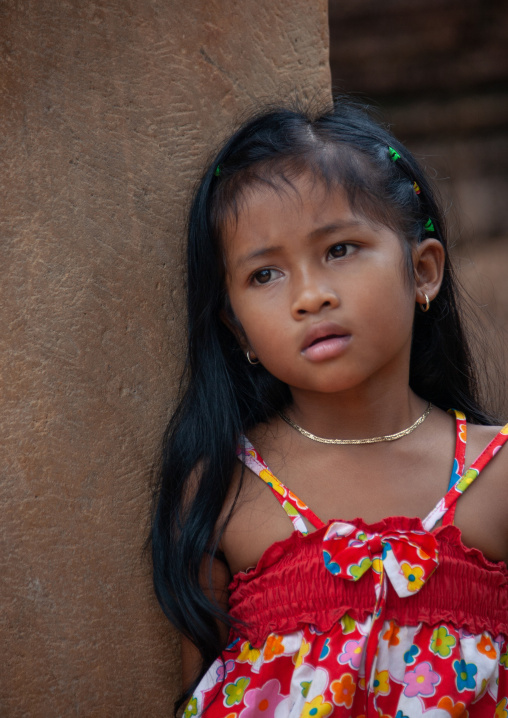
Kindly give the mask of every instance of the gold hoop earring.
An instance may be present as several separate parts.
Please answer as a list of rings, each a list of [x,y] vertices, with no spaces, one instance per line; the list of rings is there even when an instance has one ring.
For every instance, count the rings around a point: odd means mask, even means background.
[[[426,312],[429,310],[430,306],[430,301],[428,296],[425,292],[424,295],[426,302],[424,306],[424,304],[420,304],[420,308],[422,312]]]
[[[248,361],[251,365],[256,365],[260,363],[259,358],[258,360],[255,356],[253,361],[250,354],[250,350],[249,349],[246,353],[246,357]]]

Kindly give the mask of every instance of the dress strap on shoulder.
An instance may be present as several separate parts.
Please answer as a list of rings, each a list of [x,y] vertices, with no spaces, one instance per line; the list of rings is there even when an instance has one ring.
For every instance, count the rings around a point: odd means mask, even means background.
[[[467,438],[467,424],[465,415],[463,412],[456,410],[450,410],[449,413],[455,416],[456,441],[455,448],[455,455],[454,462],[447,491],[449,491],[459,480],[464,472],[465,468],[465,458]]]
[[[455,416],[456,441],[455,448],[455,454],[453,466],[447,491],[450,491],[460,479],[465,470],[465,458],[467,439],[467,421],[464,413],[457,410],[450,410],[449,413]],[[453,524],[456,506],[456,502],[447,511],[444,516],[442,521],[443,525]]]
[[[325,525],[310,509],[306,504],[299,499],[283,484],[278,480],[268,467],[260,455],[246,437],[242,437],[237,448],[237,458],[254,473],[258,475],[269,487],[293,523],[294,529],[305,535],[309,532],[302,517],[306,518],[314,528],[318,529]]]
[[[500,450],[508,439],[508,424],[506,424],[480,454],[467,471],[462,470],[460,477],[447,493],[430,513],[422,522],[425,529],[431,531],[439,520],[443,518],[443,525],[452,523],[456,503],[458,499],[477,478],[481,472]]]

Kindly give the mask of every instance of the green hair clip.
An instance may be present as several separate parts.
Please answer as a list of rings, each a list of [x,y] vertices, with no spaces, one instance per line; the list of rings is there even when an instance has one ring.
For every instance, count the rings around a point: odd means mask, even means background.
[[[214,175],[217,177],[219,177],[221,172],[221,168],[220,165],[217,165],[216,170],[215,168]]]
[[[401,158],[400,154],[393,148],[390,146],[388,146],[388,151],[390,159],[395,162]],[[435,233],[435,228],[433,223],[430,217],[426,221],[424,226],[426,233]],[[421,194],[421,190],[417,182],[412,180],[413,189],[417,196]]]

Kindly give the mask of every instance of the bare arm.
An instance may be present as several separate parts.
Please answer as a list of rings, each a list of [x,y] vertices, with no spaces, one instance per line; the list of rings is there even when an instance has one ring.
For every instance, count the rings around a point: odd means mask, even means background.
[[[208,570],[208,561],[204,561],[202,566],[203,586],[205,592],[209,597],[212,592],[217,602],[222,609],[227,612],[229,608],[228,600],[229,596],[228,591],[228,586],[231,580],[231,575],[227,564],[221,560],[214,558],[212,565],[212,587],[211,590],[206,579]],[[194,644],[182,635],[181,646],[182,672],[182,684],[184,691],[188,688],[199,674],[201,663],[200,653]],[[228,628],[220,622],[219,627],[223,643],[227,640]]]

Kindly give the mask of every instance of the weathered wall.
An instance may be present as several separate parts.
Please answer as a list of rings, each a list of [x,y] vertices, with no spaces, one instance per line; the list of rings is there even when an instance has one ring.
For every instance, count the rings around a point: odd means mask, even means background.
[[[3,0],[0,5],[1,284],[2,306],[0,333],[2,466],[0,540],[0,646],[0,715],[5,716],[167,716],[179,686],[177,644],[152,595],[149,563],[141,554],[147,527],[150,471],[174,395],[183,343],[181,246],[184,209],[191,185],[204,158],[236,114],[262,97],[291,93],[327,96],[329,89],[326,1],[322,0],[245,0],[227,3],[216,0],[97,0],[85,3],[74,0]]]

